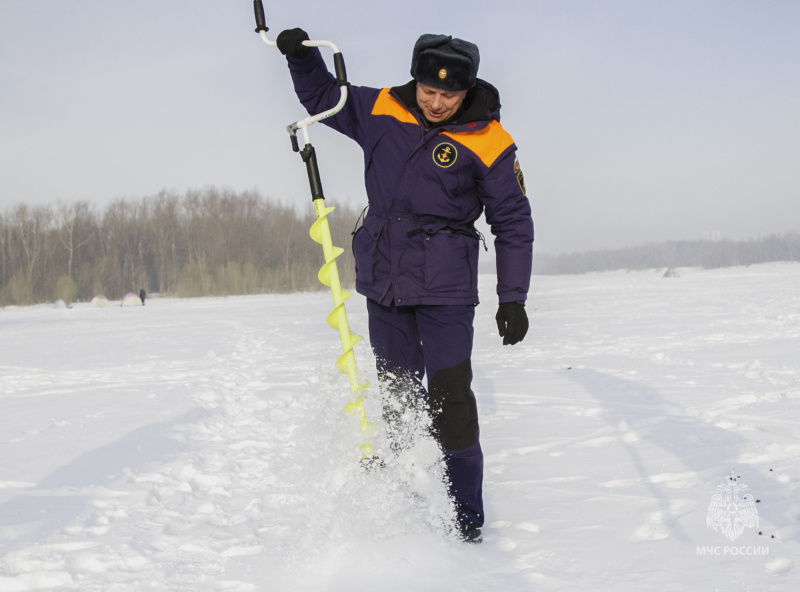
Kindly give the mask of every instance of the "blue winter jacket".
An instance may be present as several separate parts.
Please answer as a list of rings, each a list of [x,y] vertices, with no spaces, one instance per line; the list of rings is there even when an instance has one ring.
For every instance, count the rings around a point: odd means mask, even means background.
[[[481,237],[473,225],[484,210],[495,241],[499,302],[525,302],[530,281],[532,261],[533,221],[512,139],[499,122],[499,96],[493,86],[481,80],[468,94],[461,111],[448,123],[430,128],[416,105],[414,81],[400,87],[379,89],[350,85],[348,99],[342,111],[322,122],[358,142],[364,151],[365,182],[370,208],[353,240],[357,292],[385,305],[454,304],[478,303],[478,256]],[[337,103],[341,92],[316,48],[305,59],[287,57],[296,94],[311,115],[327,110]]]

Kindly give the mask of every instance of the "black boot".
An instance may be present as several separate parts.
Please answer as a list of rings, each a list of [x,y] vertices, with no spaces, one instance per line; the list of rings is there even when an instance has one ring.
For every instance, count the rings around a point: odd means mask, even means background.
[[[481,527],[476,523],[469,521],[459,521],[459,537],[463,542],[473,544],[478,544],[482,542],[482,538]]]

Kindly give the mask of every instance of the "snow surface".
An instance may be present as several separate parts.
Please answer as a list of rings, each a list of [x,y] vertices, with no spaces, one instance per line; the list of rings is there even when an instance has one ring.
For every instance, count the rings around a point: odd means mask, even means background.
[[[339,350],[337,335],[325,323],[331,297],[325,293],[184,300],[148,299],[146,307],[5,308],[0,318],[0,590],[137,590],[248,591],[569,590],[797,590],[800,445],[800,265],[781,264],[711,271],[680,269],[681,278],[662,278],[663,270],[535,278],[530,301],[531,331],[521,346],[501,347],[494,323],[493,277],[481,277],[485,304],[478,307],[473,363],[486,460],[485,491],[487,518],[483,546],[455,542],[445,528],[449,505],[435,476],[436,450],[425,443],[376,473],[360,472],[352,450],[359,438],[356,420],[342,411],[351,397],[346,378],[332,367]],[[719,483],[730,483],[731,474],[757,501],[759,524],[733,541],[707,525],[708,508]],[[356,346],[361,373],[373,381],[366,399],[370,420],[379,421],[377,387],[368,346]],[[355,295],[347,304],[353,331],[365,333],[364,300]]]

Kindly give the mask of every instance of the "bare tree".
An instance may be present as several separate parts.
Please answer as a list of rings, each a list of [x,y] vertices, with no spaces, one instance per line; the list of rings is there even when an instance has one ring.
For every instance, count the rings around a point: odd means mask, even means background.
[[[70,204],[59,203],[56,216],[58,223],[58,237],[62,245],[68,252],[67,275],[73,278],[73,264],[77,250],[93,241],[96,235],[94,217],[87,202],[81,201]]]

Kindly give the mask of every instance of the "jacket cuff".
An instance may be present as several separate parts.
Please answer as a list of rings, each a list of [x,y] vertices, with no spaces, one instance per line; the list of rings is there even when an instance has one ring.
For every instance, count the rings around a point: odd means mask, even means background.
[[[321,53],[318,47],[313,47],[309,53],[309,54],[301,58],[287,55],[285,56],[288,63],[293,70],[298,71],[307,72],[312,70],[317,66],[316,61],[323,61]]]
[[[505,292],[503,293],[498,293],[499,303],[516,302],[523,304],[527,301],[527,294],[523,294],[516,292]]]

